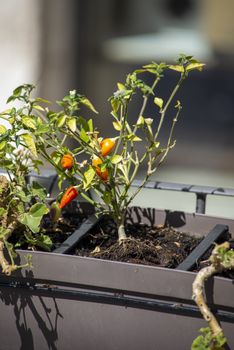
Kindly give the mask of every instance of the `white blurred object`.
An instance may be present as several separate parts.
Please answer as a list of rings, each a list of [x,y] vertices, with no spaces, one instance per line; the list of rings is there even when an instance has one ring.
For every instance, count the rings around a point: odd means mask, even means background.
[[[212,59],[212,51],[208,41],[204,37],[198,30],[192,29],[173,28],[167,27],[157,33],[147,34],[143,34],[135,36],[129,36],[107,40],[103,45],[103,52],[106,58],[115,61],[128,62],[135,63],[153,60],[165,60],[170,61],[175,59],[178,55],[178,53],[183,53],[194,56],[200,60],[207,61]]]
[[[0,35],[1,49],[0,62],[1,90],[0,109],[1,111],[6,108],[6,100],[12,92],[14,88],[24,83],[36,83],[38,76],[40,57],[40,11],[40,1],[22,0],[12,0],[10,1],[1,1],[0,4],[1,17],[0,28]],[[3,124],[2,119],[0,124]]]

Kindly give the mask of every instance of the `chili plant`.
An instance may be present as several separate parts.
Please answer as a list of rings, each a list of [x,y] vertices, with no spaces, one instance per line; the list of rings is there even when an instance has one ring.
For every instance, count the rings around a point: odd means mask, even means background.
[[[47,194],[45,190],[38,183],[34,182],[31,186],[27,183],[26,178],[30,171],[39,171],[38,167],[42,164],[38,157],[33,135],[37,129],[36,125],[30,116],[37,109],[39,100],[28,99],[34,86],[28,85],[23,85],[14,90],[13,95],[9,97],[8,103],[17,99],[22,101],[22,106],[18,108],[13,107],[1,113],[0,118],[2,122],[0,125],[0,168],[4,171],[0,177],[0,264],[3,272],[9,275],[20,266],[15,265],[14,259],[15,255],[14,248],[26,244],[30,247],[40,246],[44,249],[49,249],[52,243],[48,237],[44,235],[40,228],[41,219],[48,211],[45,201]]]
[[[57,103],[61,107],[58,112],[42,107],[40,99],[33,99],[27,96],[27,103],[30,107],[27,123],[33,125],[34,141],[33,145],[38,153],[54,167],[58,174],[61,192],[58,197],[59,204],[55,216],[58,217],[58,212],[79,195],[94,205],[98,213],[107,214],[113,218],[118,228],[118,237],[119,241],[126,239],[124,224],[128,207],[150,177],[164,161],[171,149],[175,146],[174,129],[182,108],[180,101],[175,101],[175,96],[184,81],[192,70],[201,70],[204,64],[200,63],[191,56],[181,55],[175,65],[153,62],[127,75],[125,83],[117,83],[117,90],[109,99],[113,121],[113,131],[105,137],[95,128],[92,118],[88,119],[81,116],[81,109],[84,105],[93,113],[98,114],[91,102],[83,95],[79,94],[74,90]],[[163,100],[157,91],[158,85],[166,70],[172,70],[179,75],[177,83],[171,90],[167,98]],[[171,124],[166,142],[161,143],[159,136],[166,117],[169,111]],[[130,120],[130,104],[134,104],[134,99],[142,97],[142,105],[132,124]],[[146,170],[140,185],[133,193],[131,186],[140,169],[146,163]],[[151,118],[146,115],[146,108],[149,102],[154,105],[154,111]],[[145,82],[145,75],[151,76],[152,81],[150,85]],[[32,113],[35,108],[39,109],[39,115]],[[140,148],[136,145],[142,142],[144,146]],[[67,146],[75,143],[77,144],[72,148]],[[68,187],[63,194],[64,186]],[[90,196],[91,191],[96,195]],[[54,205],[53,212],[56,211]]]

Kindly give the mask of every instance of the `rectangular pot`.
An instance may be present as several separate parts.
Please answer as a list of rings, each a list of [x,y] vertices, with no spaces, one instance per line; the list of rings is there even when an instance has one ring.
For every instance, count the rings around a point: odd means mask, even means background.
[[[1,348],[5,350],[28,349],[41,350],[45,349],[120,350],[162,349],[185,350],[190,349],[192,341],[198,334],[199,328],[206,326],[191,298],[195,273],[156,267],[107,261],[55,253],[32,252],[33,269],[24,269],[16,271],[13,277],[0,276],[0,290],[1,300],[0,307],[1,319],[0,324]],[[206,235],[217,223],[229,226],[230,233],[234,233],[234,224],[232,220],[223,219],[197,214],[189,214],[151,209],[131,208],[127,220],[157,224],[168,223],[172,226],[197,235]],[[234,286],[232,280],[219,277],[215,277],[206,284],[206,295],[210,306],[217,314],[228,340],[229,348],[234,350]],[[23,264],[26,251],[19,251],[19,258]]]

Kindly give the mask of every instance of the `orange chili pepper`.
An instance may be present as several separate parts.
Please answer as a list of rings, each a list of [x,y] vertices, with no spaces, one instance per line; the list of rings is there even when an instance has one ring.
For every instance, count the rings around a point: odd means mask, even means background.
[[[64,154],[61,160],[61,164],[63,169],[71,169],[73,167],[74,163],[74,159],[72,155],[70,154]]]
[[[106,169],[102,171],[101,172],[100,165],[104,162],[99,158],[97,157],[93,159],[92,164],[95,168],[97,174],[103,181],[107,181],[108,179],[108,170]]]
[[[78,193],[77,189],[74,187],[72,186],[68,188],[65,192],[63,196],[59,205],[60,209],[64,208],[67,205],[73,200],[77,197]]]
[[[115,145],[115,143],[114,139],[108,138],[104,139],[103,139],[100,144],[101,148],[101,153],[103,157],[104,157],[110,153],[113,149]]]

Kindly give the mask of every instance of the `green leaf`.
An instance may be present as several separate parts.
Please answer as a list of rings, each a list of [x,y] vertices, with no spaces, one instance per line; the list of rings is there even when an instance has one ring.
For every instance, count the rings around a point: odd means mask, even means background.
[[[5,147],[7,143],[6,141],[1,141],[0,144],[0,151],[2,151]]]
[[[25,144],[31,152],[33,155],[37,157],[37,152],[34,140],[32,135],[28,134],[23,134],[19,136],[21,137],[19,138],[23,139],[23,140]]]
[[[103,194],[102,198],[105,204],[109,205],[112,201],[112,196],[110,191],[105,191]]]
[[[47,196],[47,192],[45,188],[40,184],[34,181],[33,181],[31,189],[32,193],[33,196],[37,196],[39,199],[44,200]]]
[[[162,98],[156,97],[154,98],[154,102],[161,110],[163,106],[163,102],[164,102]]]
[[[84,189],[87,189],[91,183],[94,178],[96,173],[94,169],[92,168],[94,167],[89,167],[89,168],[84,174]]]
[[[177,65],[171,65],[167,67],[169,68],[169,69],[177,71],[177,72],[184,73],[185,70],[183,66]]]
[[[90,130],[89,129],[87,121],[85,120],[86,119],[80,116],[77,120],[77,125],[85,130],[86,132]]]
[[[42,217],[49,212],[49,210],[45,204],[41,203],[35,203],[30,209],[28,213],[26,213],[22,214],[19,218],[19,221],[26,226],[34,233],[35,233],[39,232],[40,228],[39,226],[41,221]]]
[[[6,213],[6,209],[2,207],[0,207],[0,217],[4,215]]]
[[[121,124],[119,122],[115,121],[114,120],[113,125],[114,129],[118,131],[122,130],[121,129]]]
[[[33,108],[40,111],[45,111],[45,110],[42,106],[38,105],[34,105]]]
[[[80,101],[80,102],[91,110],[95,113],[98,114],[97,110],[96,110],[91,102],[85,97],[83,97]]]
[[[89,132],[93,132],[93,120],[91,119],[89,119],[87,123],[88,125]]]
[[[138,126],[143,126],[145,121],[145,120],[143,116],[139,116],[139,117],[136,124]]]
[[[111,99],[111,104],[112,108],[115,113],[119,111],[118,110],[120,106],[120,101],[115,99]]]
[[[41,125],[37,125],[37,127],[34,133],[36,135],[38,135],[46,133],[49,131],[50,131],[51,127],[49,124],[39,124]]]
[[[9,235],[10,232],[9,229],[3,228],[1,225],[0,228],[0,239],[5,239],[6,236]]]
[[[0,135],[2,135],[6,133],[7,131],[6,127],[4,125],[0,125]]]
[[[90,142],[89,141],[89,138],[87,134],[83,128],[82,128],[80,132],[80,136],[81,140],[85,142],[86,143]]]
[[[36,124],[33,118],[32,118],[28,116],[24,116],[23,118],[22,116],[22,123],[28,128],[32,128],[30,129],[36,130],[37,128]]]
[[[110,160],[112,164],[117,164],[122,161],[123,157],[120,155],[113,155]]]
[[[126,89],[124,85],[121,83],[117,83],[118,90],[125,90]]]
[[[76,118],[70,118],[67,120],[67,124],[69,128],[72,132],[75,132],[76,130]]]
[[[200,71],[202,70],[203,66],[205,66],[205,64],[197,62],[193,62],[195,63],[190,63],[188,66],[187,64],[186,71],[189,71],[196,70],[196,69]]]
[[[50,251],[52,247],[53,243],[50,237],[46,235],[42,234],[40,236],[36,238],[35,243],[35,245],[40,247],[46,251]]]
[[[67,118],[67,115],[63,115],[59,117],[57,121],[57,125],[59,128],[63,126],[64,125]]]
[[[129,134],[131,135],[127,135],[127,139],[131,141],[136,142],[142,141],[142,139],[137,136],[133,134]]]
[[[19,197],[21,201],[25,202],[23,203],[27,203],[31,200],[31,196],[30,194],[26,194],[23,190],[19,190],[18,192],[17,190],[17,197]]]
[[[39,103],[43,103],[50,104],[50,101],[42,98],[36,98],[35,101]]]

